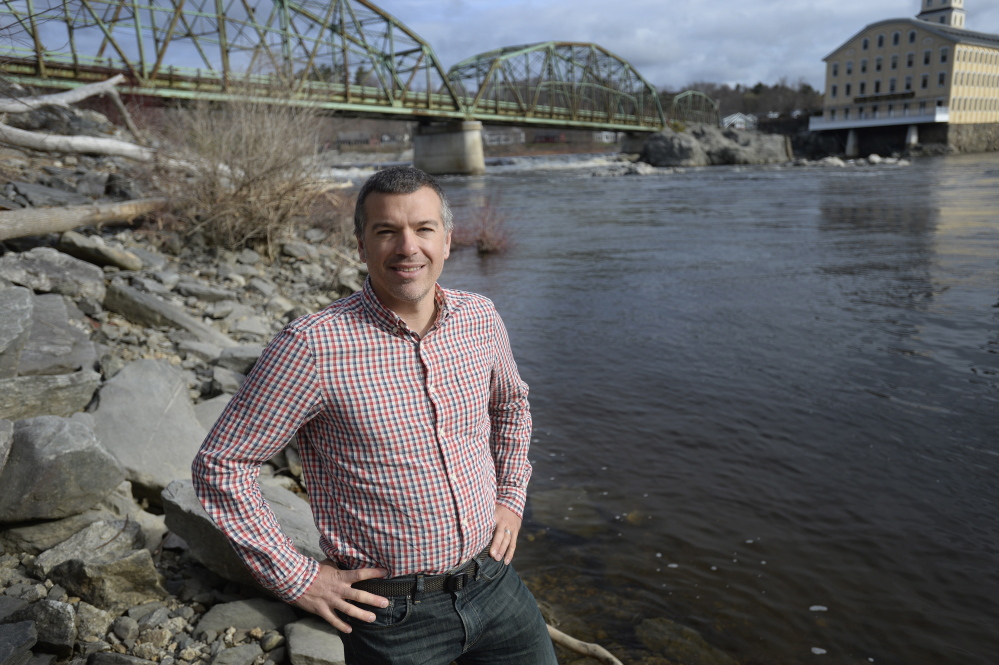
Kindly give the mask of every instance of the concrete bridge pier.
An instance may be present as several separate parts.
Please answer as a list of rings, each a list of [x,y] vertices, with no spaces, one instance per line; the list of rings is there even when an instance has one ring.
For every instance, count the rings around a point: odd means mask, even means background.
[[[919,139],[918,126],[914,124],[908,126],[907,131],[905,143],[906,147],[913,147],[919,143]]]
[[[859,156],[859,145],[857,131],[856,129],[850,129],[848,133],[845,153],[848,158],[855,158]]]
[[[482,123],[477,121],[463,121],[437,124],[420,124],[413,138],[414,166],[428,173],[436,175],[446,174],[479,175],[485,172],[484,152],[482,140]]]

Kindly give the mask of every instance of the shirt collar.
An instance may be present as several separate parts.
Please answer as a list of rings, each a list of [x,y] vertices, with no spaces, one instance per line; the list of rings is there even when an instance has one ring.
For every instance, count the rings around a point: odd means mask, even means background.
[[[369,276],[365,280],[362,291],[361,297],[364,309],[372,318],[377,325],[388,332],[405,336],[413,335],[404,321],[400,317],[381,302],[375,293]],[[437,316],[435,321],[428,334],[442,325],[453,310],[453,306],[445,291],[439,284],[435,283],[435,301]]]

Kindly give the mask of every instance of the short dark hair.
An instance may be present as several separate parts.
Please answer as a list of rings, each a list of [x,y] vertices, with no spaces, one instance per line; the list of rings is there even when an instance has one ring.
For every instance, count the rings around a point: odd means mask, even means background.
[[[361,188],[357,198],[354,214],[354,226],[355,236],[359,238],[363,235],[366,218],[364,207],[367,198],[371,193],[394,194],[410,194],[426,186],[436,193],[441,202],[440,213],[445,232],[453,230],[453,215],[447,198],[438,181],[422,170],[409,166],[396,166],[379,171],[370,177]]]

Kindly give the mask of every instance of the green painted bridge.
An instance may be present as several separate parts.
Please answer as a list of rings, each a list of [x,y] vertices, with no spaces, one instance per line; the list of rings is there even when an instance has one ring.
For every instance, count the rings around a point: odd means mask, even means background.
[[[245,96],[316,107],[343,115],[431,121],[478,121],[483,123],[653,133],[667,122],[656,89],[626,61],[596,44],[553,42],[505,48],[476,55],[445,71],[431,46],[400,21],[367,0],[0,0],[0,75],[35,87],[70,88],[121,73],[126,76],[124,94],[175,99],[223,100]]]

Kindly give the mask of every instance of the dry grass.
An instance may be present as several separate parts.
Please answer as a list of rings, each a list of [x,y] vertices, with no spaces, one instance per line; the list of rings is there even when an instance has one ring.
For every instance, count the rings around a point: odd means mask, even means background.
[[[462,211],[461,218],[456,220],[455,227],[452,234],[452,247],[475,247],[479,254],[503,253],[510,245],[509,235],[505,225],[506,217],[500,206],[501,196],[493,191],[479,205],[468,207]]]
[[[211,244],[232,249],[253,246],[271,251],[273,241],[298,221],[306,221],[316,202],[329,193],[329,185],[317,179],[315,155],[320,122],[312,111],[295,107],[242,100],[223,104],[199,103],[168,115],[159,137],[162,158],[157,168],[158,185],[172,200],[174,213],[183,224],[189,236],[200,231]]]

